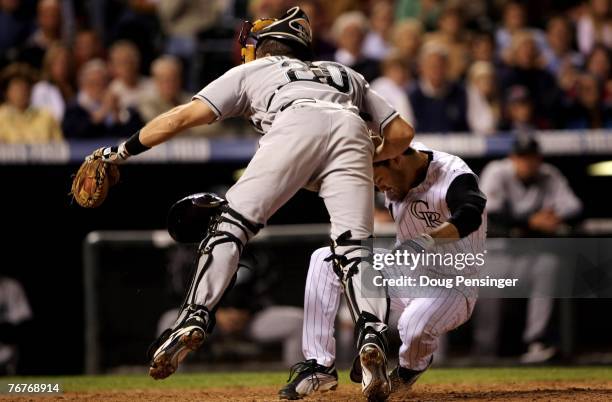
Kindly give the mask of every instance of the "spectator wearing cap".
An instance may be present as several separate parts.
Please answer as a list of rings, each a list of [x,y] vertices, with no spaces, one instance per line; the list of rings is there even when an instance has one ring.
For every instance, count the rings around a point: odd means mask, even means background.
[[[32,86],[35,81],[35,73],[28,65],[20,64],[12,64],[5,69],[0,76],[5,101],[0,107],[0,142],[13,143],[42,144],[60,140],[64,137],[58,123],[50,113],[31,106],[30,102]]]
[[[371,82],[371,88],[381,95],[385,99],[386,99],[403,118],[411,124],[414,124],[415,118],[408,97],[408,90],[411,80],[408,65],[404,59],[398,54],[393,52],[384,59],[382,63],[382,76]]]
[[[467,102],[465,90],[460,84],[448,80],[448,54],[445,48],[437,44],[428,44],[422,48],[419,60],[420,79],[410,92],[409,98],[416,119],[415,129],[420,132],[430,133],[434,132],[439,133],[462,132],[468,130],[467,121]]]
[[[546,35],[546,45],[542,52],[546,69],[556,77],[561,73],[562,68],[573,68],[577,69],[582,67],[584,60],[583,55],[578,52],[572,50],[572,27],[569,21],[566,17],[560,15],[552,18],[548,21]]]
[[[520,31],[513,36],[509,65],[500,71],[501,90],[506,93],[512,86],[524,86],[531,94],[538,95],[532,98],[537,128],[544,129],[553,128],[557,117],[561,99],[561,93],[554,77],[542,67],[540,53],[533,35],[530,31]]]
[[[468,114],[467,118],[470,131],[480,135],[490,135],[495,133],[498,128],[501,118],[501,103],[497,91],[495,80],[495,69],[491,63],[484,61],[480,61],[473,64],[468,72],[467,95],[467,106]]]
[[[598,42],[609,48],[612,48],[612,12],[609,0],[590,0],[588,6],[587,10],[579,19],[576,27],[578,48],[584,55],[588,55],[593,49]]]
[[[530,133],[536,129],[533,103],[531,95],[528,89],[524,86],[516,85],[508,89],[506,93],[504,119],[501,124],[500,129],[503,131],[508,131],[516,133]]]
[[[370,13],[370,29],[364,40],[363,47],[363,54],[367,57],[376,60],[382,60],[389,54],[391,47],[389,43],[392,32],[393,24],[393,7],[389,1],[384,0],[380,0],[372,3]]]
[[[612,128],[612,110],[610,105],[604,103],[602,98],[603,92],[603,87],[597,77],[591,74],[585,74],[579,76],[576,87],[575,97],[569,100],[565,108],[563,115],[566,122],[564,127],[568,129],[587,129]]]
[[[333,36],[336,43],[337,49],[334,56],[334,61],[338,62],[352,68],[364,76],[367,81],[372,81],[380,75],[379,62],[364,55],[362,51],[364,39],[368,32],[368,22],[365,16],[361,12],[353,11],[341,15],[335,22],[332,28]]]
[[[515,142],[509,156],[504,159],[490,162],[483,170],[480,176],[480,187],[487,197],[488,225],[488,234],[493,237],[550,237],[568,230],[570,224],[576,220],[582,209],[582,204],[572,190],[563,174],[551,164],[545,163],[538,142],[529,136],[519,136]],[[530,290],[531,294],[527,304],[527,314],[523,340],[527,346],[527,353],[521,356],[521,363],[540,363],[551,359],[558,353],[552,319],[554,300],[550,297],[555,288],[560,266],[559,257],[551,253],[535,251],[531,253],[509,253],[497,260],[494,269],[507,277],[518,278],[521,284]],[[502,318],[499,299],[492,299],[475,312],[475,341],[477,349],[492,352],[499,336],[498,332]]]
[[[101,60],[93,60],[86,63],[79,73],[78,82],[79,88],[76,100],[70,103],[67,107],[62,126],[67,138],[93,138],[109,136],[120,137],[129,136],[141,127],[142,123],[141,119],[133,109],[121,107],[116,96],[108,90],[109,75],[106,64]]]
[[[56,44],[51,47],[45,55],[43,64],[42,79],[34,85],[32,92],[32,105],[40,109],[45,110],[52,114],[59,123],[63,120],[66,104],[72,100],[76,93],[73,83],[73,76],[72,59],[69,48],[60,44]]]
[[[140,54],[137,47],[132,43],[128,41],[120,41],[112,45],[110,52],[110,65],[111,73],[114,78],[110,85],[110,91],[118,100],[122,108],[135,108],[141,99],[154,94],[154,86],[152,80],[140,75]]]
[[[425,36],[424,43],[438,43],[444,46],[448,49],[448,74],[450,79],[454,81],[462,78],[466,71],[469,61],[466,33],[464,32],[463,19],[460,9],[453,7],[445,7],[438,20],[438,30]]]

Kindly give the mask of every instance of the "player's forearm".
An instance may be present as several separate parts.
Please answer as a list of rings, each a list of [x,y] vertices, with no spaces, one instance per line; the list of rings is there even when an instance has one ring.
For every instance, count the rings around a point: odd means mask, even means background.
[[[167,141],[183,131],[197,125],[212,123],[216,117],[213,113],[207,113],[201,116],[193,113],[191,104],[185,104],[174,108],[169,111],[158,116],[151,121],[140,130],[139,139],[142,144],[149,148]]]
[[[414,128],[399,116],[386,126],[383,133],[383,142],[376,149],[374,157],[374,162],[377,162],[392,159],[402,154],[410,145],[414,137]]]

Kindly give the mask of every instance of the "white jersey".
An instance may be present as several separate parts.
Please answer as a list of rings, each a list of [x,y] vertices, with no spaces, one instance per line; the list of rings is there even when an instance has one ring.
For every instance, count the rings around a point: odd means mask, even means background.
[[[362,112],[371,129],[380,134],[384,128],[398,114],[391,105],[370,88],[366,80],[355,71],[339,63],[323,61],[315,62],[305,62],[292,58],[277,56],[269,56],[232,68],[193,97],[207,103],[217,115],[218,119],[242,116],[247,117],[258,131],[265,134],[270,128],[277,114],[293,101],[300,99],[314,99],[318,101],[331,103],[350,110],[357,114]]]
[[[446,197],[449,187],[455,178],[464,174],[475,174],[463,160],[456,156],[446,153],[429,149],[420,143],[413,143],[412,147],[418,150],[431,153],[432,157],[425,178],[422,183],[410,190],[404,199],[398,202],[387,199],[386,204],[393,216],[397,229],[397,242],[401,243],[430,231],[450,219],[452,215],[446,201]],[[471,253],[476,254],[484,252],[487,228],[486,219],[486,212],[483,212],[482,223],[479,228],[467,236],[454,242],[435,246],[430,253]],[[477,273],[476,266],[466,267],[460,272],[447,267],[433,266],[428,266],[435,271],[441,273],[469,275]]]

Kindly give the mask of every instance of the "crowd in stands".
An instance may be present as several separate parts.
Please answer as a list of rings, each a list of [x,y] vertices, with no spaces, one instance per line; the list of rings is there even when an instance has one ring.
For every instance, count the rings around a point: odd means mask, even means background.
[[[484,136],[506,131],[519,132],[535,130],[612,128],[612,2],[608,0],[519,1],[489,0],[96,0],[81,2],[71,0],[0,0],[0,143],[39,143],[74,138],[125,137],[159,114],[190,99],[190,95],[227,69],[239,63],[239,49],[235,40],[241,20],[280,15],[290,6],[300,5],[312,19],[316,59],[338,61],[360,72],[420,133],[468,132]],[[191,129],[193,136],[249,132],[243,125]]]

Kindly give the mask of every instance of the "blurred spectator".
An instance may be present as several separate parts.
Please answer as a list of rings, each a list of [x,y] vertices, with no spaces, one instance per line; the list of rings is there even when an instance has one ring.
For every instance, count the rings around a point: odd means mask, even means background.
[[[140,53],[133,43],[126,41],[119,41],[112,45],[109,54],[109,60],[112,75],[114,79],[110,85],[110,91],[119,99],[121,108],[137,107],[139,100],[154,93],[154,86],[150,79],[140,75]]]
[[[397,22],[394,28],[392,36],[392,41],[393,49],[409,64],[410,72],[416,76],[418,65],[418,57],[422,42],[423,31],[423,27],[419,20],[410,18],[403,21]]]
[[[509,131],[517,133],[529,133],[535,129],[534,120],[534,109],[532,99],[528,89],[524,86],[516,85],[509,88],[506,93],[504,120],[500,128],[504,131]]]
[[[459,8],[445,7],[438,20],[438,30],[425,36],[424,43],[438,43],[444,46],[448,51],[448,73],[449,79],[454,81],[462,78],[467,68],[469,62],[468,55],[468,42],[463,27],[463,20]]]
[[[138,49],[141,62],[142,72],[148,71],[148,67],[158,53],[158,48],[161,42],[162,30],[156,12],[156,4],[159,0],[126,0],[127,6],[112,25],[112,42],[123,41],[129,41]],[[202,14],[201,18],[206,18]],[[167,3],[170,1],[163,1]]]
[[[181,74],[182,67],[180,61],[172,56],[164,56],[155,60],[151,67],[152,75],[155,88],[154,93],[141,99],[139,103],[139,112],[144,121],[147,122],[176,106],[190,101],[191,97],[186,93],[182,91]]]
[[[612,106],[612,56],[610,50],[602,45],[596,45],[588,57],[586,64],[586,68],[587,72],[597,77],[603,87],[603,102],[608,106]]]
[[[511,87],[519,85],[527,88],[531,94],[538,95],[533,99],[536,126],[542,129],[553,128],[553,118],[557,116],[558,108],[560,104],[560,91],[554,77],[542,67],[541,57],[532,32],[528,31],[521,31],[514,34],[510,51],[509,68],[501,71],[501,89],[505,94]]]
[[[609,105],[605,105],[602,100],[603,88],[598,78],[591,74],[582,74],[579,79],[577,85],[576,97],[567,105],[563,115],[566,120],[565,128],[570,129],[585,129],[612,128],[612,110]]]
[[[568,65],[575,68],[582,67],[584,60],[583,56],[578,52],[571,50],[572,42],[572,28],[568,19],[563,16],[556,16],[549,20],[547,27],[547,39],[546,46],[542,51],[546,69],[556,77],[561,73],[561,68]]]
[[[182,90],[182,66],[180,61],[176,58],[172,56],[162,56],[154,61],[151,68],[155,90],[153,95],[142,98],[139,104],[138,111],[142,119],[147,122],[176,106],[187,103],[191,100],[191,96]],[[201,125],[185,131],[182,135],[205,135],[220,132],[219,128],[209,125]]]
[[[368,30],[368,22],[364,15],[360,12],[355,11],[342,14],[335,22],[332,28],[334,38],[338,49],[334,56],[334,61],[338,62],[352,68],[363,75],[367,81],[371,81],[380,75],[379,66],[378,62],[363,55],[362,50],[363,42]]]
[[[612,12],[609,0],[590,0],[587,12],[580,17],[577,24],[577,37],[578,47],[581,52],[586,55],[592,51],[596,43],[600,43],[612,49]]]
[[[20,283],[13,279],[0,276],[0,376],[12,375],[16,374],[18,355],[18,344],[27,336],[32,317],[31,309],[25,292]]]
[[[384,59],[382,63],[382,76],[372,81],[371,88],[377,92],[392,105],[399,114],[411,124],[414,124],[415,118],[407,95],[410,82],[410,76],[407,63],[401,56],[395,53],[392,53]]]
[[[85,29],[77,32],[75,37],[75,41],[73,49],[74,72],[78,73],[84,64],[91,60],[104,58],[105,54],[101,41],[96,32],[90,29]]]
[[[313,39],[312,47],[316,60],[333,60],[334,54],[336,50],[335,46],[329,41],[326,35],[327,16],[320,0],[300,0],[296,2],[301,9],[308,15],[312,29]]]
[[[277,18],[283,15],[290,5],[288,0],[250,0],[249,5],[249,12],[253,19],[268,18]]]
[[[498,55],[505,60],[508,58],[507,53],[513,44],[513,38],[516,33],[528,31],[533,35],[533,39],[538,46],[542,48],[545,42],[545,38],[541,31],[534,29],[527,29],[527,18],[525,5],[518,1],[509,1],[504,5],[501,24],[497,29],[495,37]]]
[[[415,129],[419,132],[425,132],[429,133],[436,132],[443,133],[467,131],[467,102],[465,90],[457,83],[448,80],[448,54],[445,48],[436,44],[430,44],[423,47],[419,60],[420,78],[409,94],[410,101],[416,120]]]
[[[437,0],[397,0],[396,3],[396,13],[395,13],[397,20],[402,20],[406,18],[415,18],[421,21],[427,30],[431,30],[435,29],[437,20],[441,9],[441,1]]]
[[[73,72],[71,63],[72,59],[68,48],[58,44],[51,47],[47,52],[43,63],[42,80],[36,83],[33,88],[31,102],[33,106],[46,111],[53,115],[55,119],[59,122],[63,120],[66,104],[71,101],[75,94],[75,89],[72,82]]]
[[[222,11],[220,0],[201,0],[197,1],[185,0],[174,0],[172,1],[158,1],[156,4],[157,14],[166,37],[165,42],[165,53],[179,57],[185,67],[185,79],[188,84],[193,80],[189,77],[195,77],[196,73],[193,69],[194,67],[191,61],[194,55],[198,53],[198,41],[197,35],[204,30],[212,27],[217,21]]]
[[[21,45],[30,34],[33,28],[32,22],[28,19],[26,14],[22,10],[22,0],[0,0],[0,64],[3,60],[2,59],[10,49],[15,49]]]
[[[0,142],[38,144],[61,140],[62,133],[58,123],[50,113],[31,106],[30,102],[32,86],[35,81],[35,73],[29,66],[22,64],[13,64],[4,69],[0,77],[5,101],[0,107]]]
[[[382,60],[387,56],[391,48],[389,42],[393,26],[393,7],[389,1],[385,0],[377,0],[372,3],[370,14],[370,29],[365,38],[362,51],[365,56],[375,60]]]
[[[472,35],[470,42],[470,56],[472,62],[476,62],[480,61],[484,62],[497,63],[497,59],[495,53],[495,42],[494,38],[492,34],[487,32],[480,32]]]
[[[468,74],[467,97],[468,124],[471,131],[481,135],[490,135],[495,133],[499,126],[501,115],[501,103],[498,96],[495,79],[495,70],[491,63],[484,61],[480,61],[475,63],[471,66]]]
[[[142,124],[139,116],[133,109],[121,107],[116,95],[107,89],[109,78],[108,71],[105,63],[100,60],[93,60],[86,63],[80,71],[78,80],[79,90],[75,101],[68,105],[64,118],[63,127],[66,137],[81,138],[92,138],[108,136],[121,137],[129,136],[138,130]]]
[[[63,21],[61,4],[59,0],[39,0],[37,7],[36,22],[37,24],[36,29],[29,38],[19,57],[21,61],[23,61],[39,69],[41,68],[45,53],[52,45],[62,41],[62,27]]]

